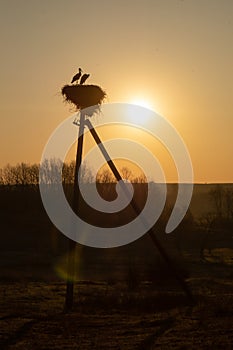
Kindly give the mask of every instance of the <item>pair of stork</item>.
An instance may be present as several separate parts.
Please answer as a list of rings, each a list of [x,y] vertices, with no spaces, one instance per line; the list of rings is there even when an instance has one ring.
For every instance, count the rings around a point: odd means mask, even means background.
[[[83,72],[81,68],[79,68],[79,72],[75,75],[74,76],[72,79],[71,83],[72,85],[75,81],[76,84],[78,84],[79,78],[80,80],[79,84],[82,85],[83,85],[90,75],[91,74],[83,74],[82,76],[82,72]],[[80,78],[81,76],[81,80]]]

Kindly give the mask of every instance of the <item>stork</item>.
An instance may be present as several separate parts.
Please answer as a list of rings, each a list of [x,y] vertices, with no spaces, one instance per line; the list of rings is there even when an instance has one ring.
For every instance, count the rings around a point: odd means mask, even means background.
[[[85,74],[81,77],[80,84],[81,85],[83,85],[90,75],[91,74]]]
[[[79,78],[80,78],[82,73],[82,69],[80,68],[79,67],[79,72],[75,75],[74,76],[72,79],[71,84],[75,82],[78,83]]]

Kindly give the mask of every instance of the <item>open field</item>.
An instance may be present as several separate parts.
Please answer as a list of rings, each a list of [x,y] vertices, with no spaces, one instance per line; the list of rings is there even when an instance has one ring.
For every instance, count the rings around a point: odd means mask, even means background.
[[[52,226],[39,202],[36,192],[24,193],[13,192],[4,194],[5,201],[0,202],[2,218],[0,225],[1,232],[0,261],[0,349],[54,349],[147,349],[233,349],[233,249],[232,222],[220,221],[220,226],[208,228],[198,226],[194,220],[215,209],[208,196],[210,187],[203,185],[197,185],[191,205],[191,212],[195,218],[189,215],[174,233],[167,235],[162,232],[163,223],[159,224],[158,237],[182,276],[186,281],[195,298],[195,302],[192,306],[188,301],[181,287],[177,282],[151,242],[150,238],[146,236],[126,246],[110,249],[96,249],[77,245],[75,250],[76,262],[75,303],[72,312],[65,313],[64,308],[67,270],[67,254],[68,240]]]
[[[180,287],[174,280],[164,278],[160,276],[149,281],[142,280],[133,286],[129,282],[132,277],[128,276],[123,282],[113,278],[100,281],[88,280],[75,282],[74,308],[72,312],[64,313],[65,289],[65,282],[60,279],[46,267],[32,265],[26,269],[22,259],[17,269],[11,277],[2,279],[0,294],[0,309],[1,349],[127,349],[231,349],[233,345],[233,285],[232,250],[223,250],[220,255],[220,250],[214,252],[210,261],[210,253],[205,250],[207,262],[203,263],[187,254],[183,259],[190,276],[186,280],[195,298],[194,306],[190,304]],[[225,258],[220,262],[219,255]],[[41,277],[48,278],[41,281]],[[29,272],[35,271],[35,274]]]
[[[130,292],[119,285],[109,286],[105,284],[76,284],[75,298],[76,302],[73,312],[69,314],[63,313],[65,288],[63,283],[46,283],[38,282],[3,284],[1,288],[1,319],[1,349],[115,349],[231,349],[233,344],[233,332],[232,328],[233,312],[233,282],[228,279],[194,278],[189,280],[196,298],[196,304],[192,307],[187,305],[184,295],[177,289],[168,288],[157,290],[148,285],[141,286],[138,291]]]

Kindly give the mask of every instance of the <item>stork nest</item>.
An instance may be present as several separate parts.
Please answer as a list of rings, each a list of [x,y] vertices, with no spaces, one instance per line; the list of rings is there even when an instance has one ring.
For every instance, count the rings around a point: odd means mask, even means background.
[[[100,106],[106,96],[106,94],[99,86],[95,85],[66,85],[62,88],[61,92],[64,97],[65,101],[66,101],[75,105],[78,111],[79,110],[96,105]]]

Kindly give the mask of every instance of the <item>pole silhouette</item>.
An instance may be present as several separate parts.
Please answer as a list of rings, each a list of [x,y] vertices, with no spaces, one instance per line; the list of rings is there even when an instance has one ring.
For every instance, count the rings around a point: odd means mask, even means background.
[[[187,297],[190,303],[194,304],[194,298],[190,289],[188,285],[177,269],[175,267],[171,259],[163,246],[157,238],[153,228],[151,228],[148,233],[153,243],[168,266],[171,272],[183,290]],[[110,158],[106,149],[102,143],[100,138],[96,131],[89,120],[87,119],[85,122],[95,141],[107,162],[117,181],[123,180],[119,172],[114,163]],[[130,203],[130,204],[135,213],[139,215],[141,211],[133,198]],[[124,187],[124,190],[127,196],[128,194],[127,187]],[[141,218],[142,222],[146,222],[145,221],[142,216]]]
[[[73,197],[72,208],[76,215],[78,215],[79,208],[80,204],[80,193],[78,184],[79,176],[79,170],[82,162],[83,144],[84,135],[83,135],[85,124],[85,115],[81,109],[80,114],[80,123],[78,137],[77,149],[76,154],[76,158],[75,173],[74,182]],[[75,275],[75,254],[76,242],[70,239],[69,241],[68,254],[68,274],[66,288],[65,310],[70,311],[73,306],[74,283]]]

